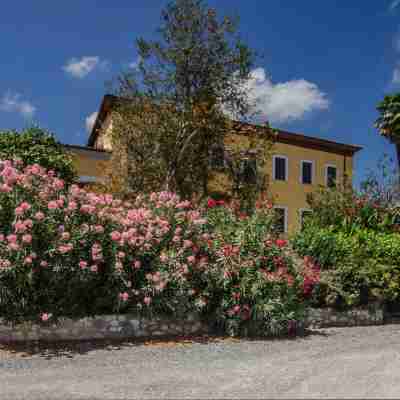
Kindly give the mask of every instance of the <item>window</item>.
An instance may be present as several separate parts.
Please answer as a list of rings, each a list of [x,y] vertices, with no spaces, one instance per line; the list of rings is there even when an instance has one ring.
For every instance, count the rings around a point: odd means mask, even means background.
[[[257,183],[257,164],[255,156],[250,158],[246,158],[241,160],[240,163],[240,180],[243,182],[253,184]]]
[[[304,229],[305,225],[306,222],[307,224],[307,219],[312,215],[312,211],[311,210],[301,209],[300,212],[300,224],[301,230]]]
[[[277,156],[273,156],[273,174],[274,180],[278,180],[287,181],[288,179],[288,161],[287,157],[283,156],[281,156],[275,155]]]
[[[210,151],[210,160],[209,158],[210,163],[210,167],[214,169],[223,169],[225,165],[225,154],[224,147],[221,145],[213,145]]]
[[[331,165],[327,165],[326,168],[326,185],[329,187],[334,187],[336,186],[337,174],[337,170],[336,166]]]
[[[314,170],[312,161],[307,161],[303,160],[302,162],[301,160],[301,174],[300,178],[302,184],[312,184],[313,182],[313,170]]]
[[[274,208],[275,214],[274,231],[277,233],[286,233],[287,231],[287,207],[279,206],[275,206]]]

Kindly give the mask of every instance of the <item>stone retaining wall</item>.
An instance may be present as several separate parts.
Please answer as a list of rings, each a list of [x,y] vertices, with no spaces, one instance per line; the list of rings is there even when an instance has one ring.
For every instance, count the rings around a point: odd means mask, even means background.
[[[308,310],[307,316],[304,323],[305,327],[312,328],[361,326],[374,325],[380,325],[384,323],[384,311],[383,307],[375,305],[371,305],[363,308],[356,308],[344,311],[340,311],[330,308],[325,308],[317,309],[315,308]]]
[[[0,343],[33,340],[55,341],[70,340],[103,339],[148,338],[186,335],[193,334],[205,334],[210,332],[209,325],[195,318],[190,318],[184,321],[167,320],[162,318],[150,319],[144,319],[131,315],[109,315],[105,316],[99,316],[92,318],[84,318],[79,320],[65,319],[60,319],[58,324],[43,324],[25,323],[13,326],[5,324],[0,322]]]
[[[41,340],[50,341],[101,339],[148,338],[209,334],[215,333],[214,325],[200,320],[194,316],[190,316],[185,320],[174,320],[162,318],[145,319],[132,315],[110,315],[91,318],[84,318],[79,320],[65,319],[60,319],[58,324],[50,323],[41,325],[27,322],[19,325],[10,325],[0,322],[0,343]],[[383,308],[378,306],[371,306],[367,308],[361,308],[344,311],[338,311],[330,308],[316,309],[310,309],[304,322],[298,325],[299,332],[304,328],[315,328],[368,325],[378,325],[384,323],[384,315]],[[253,326],[254,329],[246,330],[248,335],[262,333]]]

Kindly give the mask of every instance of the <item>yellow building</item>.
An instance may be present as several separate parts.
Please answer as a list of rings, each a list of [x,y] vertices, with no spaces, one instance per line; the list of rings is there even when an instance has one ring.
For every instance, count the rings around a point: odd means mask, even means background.
[[[274,199],[275,207],[281,218],[281,230],[285,233],[293,233],[301,227],[303,217],[307,211],[306,196],[320,185],[334,185],[342,182],[345,177],[351,181],[354,155],[361,147],[278,130],[272,150],[272,155],[266,165],[266,172],[269,177],[269,184],[268,188]],[[72,146],[66,146],[67,150],[73,153],[76,162],[76,166],[82,182],[92,182],[103,177],[104,164],[98,161],[108,161],[112,148],[111,139],[113,110],[118,98],[107,94],[103,99],[99,113],[88,141],[88,147]],[[236,122],[233,127],[232,132],[227,133],[223,142],[226,148],[239,146],[248,147],[247,143],[250,135],[266,135],[266,128],[254,125]]]

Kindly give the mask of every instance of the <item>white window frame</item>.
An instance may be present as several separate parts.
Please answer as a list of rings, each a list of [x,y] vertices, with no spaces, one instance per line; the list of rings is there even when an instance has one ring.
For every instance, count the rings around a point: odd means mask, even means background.
[[[300,163],[300,183],[304,185],[313,185],[315,180],[315,175],[314,177],[315,171],[315,165],[314,161],[308,160],[301,160]],[[304,163],[308,163],[311,164],[311,183],[304,183],[303,180],[303,165]]]
[[[327,172],[329,167],[335,168],[336,170],[336,186],[339,180],[339,171],[338,167],[334,164],[325,164],[325,186],[328,187],[328,172]]]
[[[276,181],[281,181],[280,179],[276,179],[275,172],[275,162],[276,158],[280,158],[285,159],[285,177],[284,181],[288,181],[289,166],[288,162],[288,158],[287,156],[279,155],[273,155],[272,159],[273,161],[273,180]]]
[[[286,234],[287,234],[288,230],[288,207],[286,206],[277,205],[272,208],[277,209],[283,209],[284,211],[284,232],[281,233]]]
[[[312,212],[312,210],[310,209],[304,208],[300,208],[299,211],[300,228],[301,229],[303,225],[303,212]]]

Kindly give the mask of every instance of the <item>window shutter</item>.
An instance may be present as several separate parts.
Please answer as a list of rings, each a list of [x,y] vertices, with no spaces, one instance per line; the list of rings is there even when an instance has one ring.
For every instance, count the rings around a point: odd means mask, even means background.
[[[310,162],[302,162],[302,183],[305,184],[312,184],[312,163]]]
[[[286,180],[286,159],[281,157],[275,157],[275,180]]]
[[[337,169],[334,167],[328,166],[327,169],[327,186],[330,187],[335,187],[336,185],[337,173]]]

